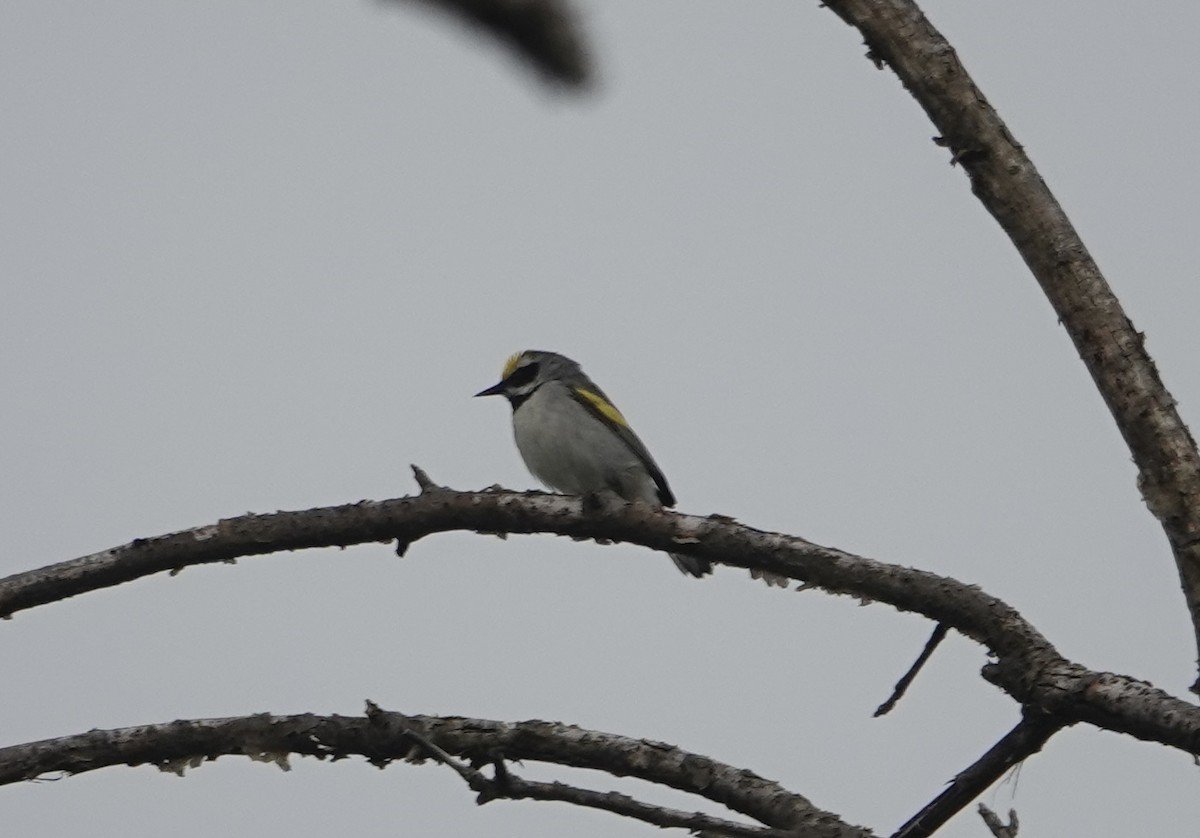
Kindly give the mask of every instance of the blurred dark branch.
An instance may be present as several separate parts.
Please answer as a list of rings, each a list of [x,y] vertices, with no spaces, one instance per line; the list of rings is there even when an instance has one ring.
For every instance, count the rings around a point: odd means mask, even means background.
[[[932,835],[952,817],[964,808],[1007,772],[1041,749],[1051,736],[1063,727],[1061,723],[1049,717],[1037,714],[1027,716],[976,762],[957,775],[946,789],[899,829],[891,838],[927,838]]]
[[[934,141],[950,150],[951,162],[960,165],[969,177],[974,194],[1007,233],[1048,298],[1094,380],[1132,454],[1139,473],[1138,482],[1147,506],[1159,521],[1173,550],[1197,645],[1200,650],[1200,454],[1144,345],[1144,336],[1135,329],[1078,234],[1031,161],[966,71],[953,48],[911,0],[827,0],[824,4],[861,33],[875,66],[889,66],[926,112],[940,134]]]
[[[562,85],[581,89],[588,84],[593,73],[583,31],[573,10],[566,0],[405,0],[444,10],[506,44],[530,64],[547,80]]]
[[[742,838],[781,838],[786,834],[834,838],[867,838],[869,833],[813,806],[808,800],[752,773],[664,743],[632,738],[543,721],[505,722],[457,717],[415,716],[385,711],[370,703],[364,717],[262,714],[220,719],[190,720],[86,733],[0,748],[0,784],[31,780],[49,773],[77,774],[113,765],[152,765],[178,774],[223,755],[242,755],[287,769],[290,754],[334,761],[359,754],[380,768],[398,760],[419,764],[431,759],[456,769],[472,787],[492,788],[491,800],[503,797],[565,801],[603,809],[663,826],[722,829]],[[607,795],[553,783],[531,783],[507,774],[501,764],[514,761],[536,762],[596,770],[616,776],[630,776],[700,796],[767,825],[765,829],[638,803],[623,795]],[[497,775],[489,779],[477,770],[480,765],[497,765]]]
[[[789,535],[755,530],[725,516],[692,516],[626,503],[583,503],[580,499],[537,492],[520,493],[497,489],[468,493],[432,487],[414,497],[225,519],[211,525],[134,542],[99,553],[0,579],[0,616],[153,574],[201,564],[233,561],[240,557],[309,548],[396,541],[401,556],[412,543],[434,533],[464,530],[490,534],[552,533],[577,539],[633,543],[667,553],[685,543],[690,554],[716,563],[777,574],[832,593],[886,603],[899,610],[920,613],[986,646],[997,659],[984,667],[983,676],[1006,691],[1027,710],[1048,713],[1065,726],[1079,721],[1200,754],[1200,709],[1128,676],[1092,671],[1066,659],[1012,607],[972,586],[944,576],[864,558]]]

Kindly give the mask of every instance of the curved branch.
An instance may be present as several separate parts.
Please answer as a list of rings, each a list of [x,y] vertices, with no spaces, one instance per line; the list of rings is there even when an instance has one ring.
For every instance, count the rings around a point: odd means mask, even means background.
[[[1138,680],[1122,675],[1092,671],[1065,658],[1011,606],[971,585],[924,571],[887,564],[809,542],[799,537],[753,529],[724,516],[692,516],[619,502],[586,503],[574,497],[493,489],[480,492],[456,492],[431,485],[418,496],[302,511],[240,516],[195,529],[135,541],[107,551],[0,579],[0,614],[7,617],[20,610],[160,572],[280,551],[397,540],[400,555],[415,541],[432,533],[461,530],[483,533],[551,533],[579,539],[634,543],[665,552],[684,550],[711,562],[784,576],[827,591],[885,603],[947,625],[987,647],[998,659],[984,668],[984,676],[1029,709],[1049,714],[1066,726],[1079,721],[1200,754],[1200,709]]]
[[[661,827],[685,828],[691,831],[714,831],[732,838],[790,838],[795,832],[747,825],[717,818],[696,812],[692,813],[646,803],[617,792],[599,792],[558,782],[529,781],[514,775],[499,758],[493,762],[495,777],[489,779],[480,770],[457,759],[410,727],[407,734],[416,741],[435,759],[455,771],[478,796],[476,800],[479,805],[498,799],[556,801],[607,811],[640,820]],[[377,706],[368,702],[368,715],[380,713]]]
[[[88,733],[0,748],[0,784],[29,780],[54,771],[74,774],[114,765],[149,765],[178,773],[223,755],[242,755],[286,767],[289,754],[336,760],[359,754],[380,768],[396,760],[419,763],[452,755],[478,766],[514,761],[535,761],[632,777],[698,795],[767,825],[765,830],[627,800],[632,806],[612,798],[601,808],[662,825],[688,827],[688,823],[674,822],[681,813],[694,825],[727,826],[741,835],[753,834],[770,838],[779,830],[822,838],[866,838],[870,833],[812,805],[807,799],[755,774],[664,743],[626,737],[545,721],[505,722],[457,717],[413,716],[381,710],[369,701],[365,717],[257,714],[252,716],[172,722]],[[605,796],[594,792],[572,795],[563,784],[528,783],[512,777],[514,797],[561,800],[595,806]],[[504,797],[505,771],[490,781]]]
[[[828,0],[824,4],[861,33],[876,64],[890,66],[942,134],[936,142],[947,147],[969,177],[975,195],[1005,231],[1043,289],[1094,380],[1132,454],[1139,471],[1139,485],[1148,508],[1161,523],[1172,549],[1200,651],[1200,453],[1144,345],[1144,336],[1135,329],[1078,234],[1027,155],[968,74],[952,47],[911,0]],[[1200,679],[1191,689],[1200,692]]]

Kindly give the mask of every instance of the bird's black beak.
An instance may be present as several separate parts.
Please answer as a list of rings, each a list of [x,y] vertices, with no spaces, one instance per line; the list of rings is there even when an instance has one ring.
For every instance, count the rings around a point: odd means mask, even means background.
[[[504,382],[502,381],[475,394],[475,397],[498,395],[503,394],[504,388]]]

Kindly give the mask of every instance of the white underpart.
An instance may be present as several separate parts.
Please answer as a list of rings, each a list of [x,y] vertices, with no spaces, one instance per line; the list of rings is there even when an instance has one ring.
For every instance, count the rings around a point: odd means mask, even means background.
[[[572,397],[564,384],[547,381],[513,414],[514,434],[517,447],[528,469],[542,483],[555,490],[576,495],[612,491],[627,501],[640,501],[659,506],[657,488],[641,460],[618,436]]]

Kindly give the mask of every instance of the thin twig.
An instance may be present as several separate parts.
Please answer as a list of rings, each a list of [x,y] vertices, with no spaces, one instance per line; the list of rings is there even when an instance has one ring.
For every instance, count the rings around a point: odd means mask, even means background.
[[[426,471],[416,464],[411,464],[410,467],[413,472],[415,480],[423,493],[430,491],[436,491],[443,490],[446,488],[436,483],[429,477]]]
[[[947,636],[949,629],[947,625],[939,623],[934,629],[923,650],[910,668],[898,682],[889,698],[877,708],[872,716],[879,717],[891,711],[903,696],[921,669],[931,656],[933,652]]]
[[[406,731],[407,735],[422,746],[436,761],[453,769],[467,784],[472,789],[482,796],[493,786],[492,781],[476,769],[454,757],[417,731],[411,728]]]
[[[496,763],[497,777],[493,780],[454,757],[415,730],[410,729],[407,733],[439,762],[453,769],[478,796],[477,801],[480,805],[497,799],[551,801],[564,802],[605,811],[639,820],[664,828],[683,828],[694,832],[701,831],[741,838],[794,838],[795,832],[737,823],[697,812],[689,813],[681,810],[649,804],[619,792],[600,792],[559,782],[543,782],[526,780],[510,772],[499,759]]]
[[[559,782],[538,782],[525,780],[509,773],[502,796],[506,798],[564,802],[610,812],[639,820],[664,828],[680,828],[695,832],[702,832],[731,836],[735,838],[796,838],[796,831],[742,824],[696,812],[691,812],[649,804],[619,792],[600,792],[573,786]]]
[[[979,804],[978,810],[981,817],[995,838],[1014,838],[1018,835],[1019,825],[1016,809],[1009,809],[1009,823],[1005,824],[1000,820],[999,816],[984,804]]]

